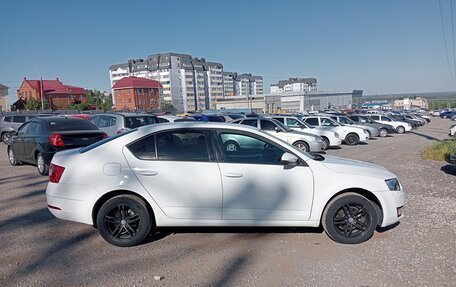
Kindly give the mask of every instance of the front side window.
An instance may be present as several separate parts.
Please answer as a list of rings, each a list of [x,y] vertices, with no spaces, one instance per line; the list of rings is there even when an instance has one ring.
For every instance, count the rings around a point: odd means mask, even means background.
[[[157,157],[160,160],[187,161],[209,161],[209,148],[208,139],[205,133],[198,131],[171,131],[160,133],[156,135]]]
[[[261,130],[271,131],[275,131],[277,127],[277,125],[276,125],[271,121],[265,120],[261,120],[260,122]]]
[[[372,119],[376,121],[380,120],[380,117],[378,116],[371,116],[371,120]]]
[[[23,125],[18,129],[18,133],[17,134],[18,136],[25,135],[30,125],[30,121],[29,123],[27,123]]]
[[[41,125],[40,124],[36,122],[32,122],[29,127],[26,134],[29,135],[35,135],[39,134],[41,129],[40,128]]]
[[[219,141],[222,145],[222,151],[223,161],[227,163],[265,164],[272,164],[276,165],[281,164],[281,157],[286,152],[279,147],[254,136],[229,132],[219,134]]]
[[[327,118],[321,118],[321,125],[324,126],[336,126],[336,124],[331,119]]]
[[[12,117],[10,116],[6,116],[4,119],[5,122],[12,122]]]
[[[257,120],[255,119],[246,119],[242,121],[241,124],[245,125],[254,126],[252,127],[257,127]]]
[[[391,122],[392,120],[390,118],[383,116],[382,119],[384,121]]]
[[[319,126],[319,123],[318,118],[307,118],[306,117],[305,122],[308,124],[312,126]]]
[[[292,118],[291,118],[287,118],[287,126],[289,127],[296,128],[300,128],[304,126],[296,119]]]

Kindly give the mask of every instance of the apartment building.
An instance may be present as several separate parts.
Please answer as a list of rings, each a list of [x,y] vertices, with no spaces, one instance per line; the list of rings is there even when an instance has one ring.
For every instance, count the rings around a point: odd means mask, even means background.
[[[0,112],[2,112],[9,111],[10,109],[8,102],[8,92],[9,88],[6,86],[0,83]]]
[[[286,92],[304,92],[317,91],[317,79],[315,78],[290,78],[287,80],[281,80],[276,84],[272,84],[270,87],[270,93],[272,94],[276,94]]]
[[[227,79],[221,63],[208,61],[204,58],[197,58],[187,54],[171,53],[166,53],[162,54],[153,54],[144,59],[133,59],[124,64],[111,65],[109,68],[111,87],[118,81],[124,77],[133,76],[140,78],[145,78],[159,81],[163,87],[161,97],[162,104],[165,102],[171,103],[177,110],[185,112],[212,109],[216,107],[217,101],[221,100],[227,96],[226,85]],[[257,78],[248,87],[249,91],[254,91],[263,92],[263,82],[262,77],[249,75]],[[229,90],[228,95],[235,95],[236,88],[235,86],[236,82],[233,77],[231,88]],[[229,73],[235,75],[237,73]]]

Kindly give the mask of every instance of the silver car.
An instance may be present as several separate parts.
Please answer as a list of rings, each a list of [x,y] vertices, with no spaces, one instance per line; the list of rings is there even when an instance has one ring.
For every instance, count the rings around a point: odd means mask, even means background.
[[[378,137],[379,135],[379,130],[376,128],[371,126],[360,124],[355,122],[349,118],[345,116],[334,115],[330,115],[330,119],[331,118],[336,121],[342,125],[348,125],[361,128],[365,130],[369,133],[369,138]]]
[[[147,125],[152,124],[158,123],[159,121],[155,115],[143,113],[104,113],[102,114],[97,114],[89,118],[90,123],[91,122],[101,130],[105,132],[108,136],[112,136],[126,131],[132,129]]]

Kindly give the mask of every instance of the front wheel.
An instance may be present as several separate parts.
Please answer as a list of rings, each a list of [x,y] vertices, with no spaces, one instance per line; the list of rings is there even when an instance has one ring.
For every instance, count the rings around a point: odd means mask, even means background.
[[[326,232],[330,238],[337,242],[345,244],[357,244],[368,240],[373,234],[377,225],[377,214],[373,203],[363,196],[356,193],[346,193],[338,196],[329,202],[322,216],[322,224]]]
[[[323,150],[328,150],[330,146],[330,143],[328,138],[324,137],[322,137],[323,143],[322,151]]]
[[[359,142],[359,137],[358,135],[354,133],[351,133],[347,135],[345,139],[345,143],[348,145],[357,145]]]
[[[132,195],[120,195],[110,199],[102,205],[97,215],[97,226],[100,234],[105,240],[113,245],[120,247],[126,247],[138,245],[147,237],[152,227],[152,221],[146,205],[144,201],[137,197]]]
[[[386,129],[382,128],[379,130],[379,136],[382,137],[386,137],[388,135],[388,131]]]
[[[42,154],[40,153],[38,153],[36,159],[36,163],[37,169],[40,175],[41,175],[45,176],[49,174],[49,165],[47,164],[46,163]]]
[[[18,162],[15,155],[13,148],[11,146],[9,147],[8,148],[8,159],[11,165],[14,166],[18,165]]]
[[[293,146],[294,146],[303,151],[308,152],[310,151],[309,145],[306,142],[302,141],[298,141],[294,143],[293,142]]]
[[[405,128],[403,126],[399,126],[396,128],[396,132],[400,134],[401,134],[405,132]]]

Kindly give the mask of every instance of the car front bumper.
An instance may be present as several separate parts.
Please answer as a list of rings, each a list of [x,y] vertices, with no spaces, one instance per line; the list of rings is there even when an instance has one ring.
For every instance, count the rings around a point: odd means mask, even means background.
[[[385,227],[395,223],[401,220],[404,216],[403,212],[405,204],[405,193],[403,190],[399,191],[387,191],[375,192],[375,196],[376,195],[380,202],[383,213],[383,219],[381,227]]]

